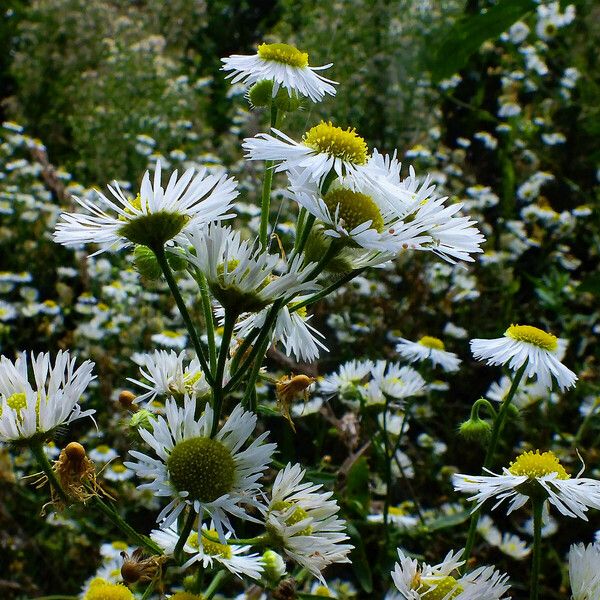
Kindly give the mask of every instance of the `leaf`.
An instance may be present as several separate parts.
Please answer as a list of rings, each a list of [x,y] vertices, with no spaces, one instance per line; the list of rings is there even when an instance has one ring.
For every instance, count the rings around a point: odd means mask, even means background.
[[[426,528],[428,532],[454,527],[460,525],[470,518],[471,512],[468,511],[461,512],[441,517],[426,524]]]
[[[367,559],[361,535],[354,525],[348,522],[347,525],[347,530],[354,548],[350,555],[353,570],[362,588],[365,592],[370,594],[373,589],[373,584],[371,568]]]
[[[347,476],[346,493],[348,500],[355,503],[361,512],[365,512],[369,502],[369,471],[367,457],[361,456],[352,466],[349,471]]]
[[[442,36],[439,42],[434,48],[429,64],[432,80],[436,83],[452,75],[461,69],[467,62],[470,56],[478,50],[483,42],[490,39],[496,39],[514,23],[536,7],[536,3],[532,0],[501,0],[498,4],[492,7],[484,13],[462,17]]]

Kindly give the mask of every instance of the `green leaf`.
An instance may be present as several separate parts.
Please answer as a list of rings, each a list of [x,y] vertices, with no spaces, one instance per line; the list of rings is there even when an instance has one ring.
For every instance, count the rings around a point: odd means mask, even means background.
[[[360,508],[361,512],[365,512],[369,504],[369,471],[367,457],[361,456],[352,466],[348,472],[346,490],[346,495],[349,501],[353,502]]]
[[[471,514],[469,510],[441,517],[425,524],[428,532],[454,527],[463,523],[469,519]]]
[[[432,79],[435,83],[452,75],[461,69],[467,62],[470,56],[478,50],[483,42],[490,39],[496,39],[514,23],[536,7],[534,0],[501,0],[498,4],[490,8],[487,12],[476,15],[465,16],[458,20],[441,38],[438,44],[434,46],[429,66]]]
[[[364,591],[370,594],[373,589],[373,584],[371,568],[367,559],[361,535],[354,525],[348,522],[347,529],[348,534],[354,547],[350,555],[350,559],[352,563],[352,567],[359,583]]]

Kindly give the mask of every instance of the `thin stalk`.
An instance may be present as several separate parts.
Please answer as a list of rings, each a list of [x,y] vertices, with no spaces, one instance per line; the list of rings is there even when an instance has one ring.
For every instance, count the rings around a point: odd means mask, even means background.
[[[387,413],[389,405],[389,398],[386,394],[385,399],[385,404],[383,412],[383,424],[382,428],[385,452],[385,470],[386,490],[383,517],[385,531],[384,536],[384,549],[387,556],[387,552],[389,537],[389,509],[391,497],[391,467],[393,456],[390,456],[390,443],[387,431]]]
[[[306,208],[300,206],[296,227],[296,233],[294,241],[294,245],[293,250],[296,252],[301,238],[302,237],[302,233],[307,215],[308,214]]]
[[[213,385],[214,381],[205,357],[199,337],[178,287],[165,254],[164,247],[152,248],[152,249],[162,270],[170,290],[174,298],[192,341],[196,353],[209,385]]]
[[[267,250],[268,240],[268,231],[270,211],[270,204],[274,165],[273,161],[266,161],[265,166],[265,172],[263,182],[261,204],[261,217],[259,233],[259,238],[262,250]],[[278,109],[273,102],[271,102],[271,128],[276,127]]]
[[[213,314],[212,307],[208,290],[208,286],[206,278],[202,272],[198,271],[197,274],[206,326],[209,354],[210,369],[212,374],[215,374],[217,362],[217,356],[215,340],[215,335]]]
[[[508,393],[502,404],[494,422],[490,441],[483,465],[483,470],[489,469],[492,465],[500,434],[510,406],[525,371],[527,364],[526,360],[514,377]],[[480,516],[480,509],[475,508],[476,504],[475,502],[472,513],[464,552],[462,557],[465,562],[462,568],[464,573],[471,553],[477,531],[477,527]]]
[[[157,555],[162,554],[162,549],[149,538],[139,533],[129,525],[108,505],[101,500],[98,496],[94,496],[93,501],[97,508],[119,529],[130,539],[139,546],[143,547],[151,553]]]
[[[256,398],[255,389],[256,381],[260,372],[264,355],[266,352],[270,338],[266,336],[260,347],[249,377],[246,386],[246,390],[241,404],[253,412],[256,412]]]
[[[42,443],[33,441],[30,444],[30,448],[37,462],[44,472],[50,485],[56,492],[62,501],[63,501],[67,504],[70,502],[69,498],[62,488],[44,451]]]
[[[148,600],[154,590],[156,582],[155,580],[152,580],[147,587],[143,594],[141,598],[141,600]]]
[[[215,436],[218,426],[223,400],[223,379],[226,361],[237,315],[226,309],[224,327],[218,360],[213,391],[213,409],[214,411],[211,434],[211,438]]]
[[[250,546],[264,545],[269,543],[268,535],[264,534],[251,538],[228,538],[226,541],[227,544],[234,545],[252,545]],[[201,528],[201,533],[202,537],[212,542],[221,544],[222,542],[219,537],[211,535],[207,530]]]
[[[198,515],[196,513],[193,509],[193,507],[189,507],[187,516],[182,530],[180,534],[176,545],[174,549],[173,555],[178,563],[180,563],[182,554],[183,548],[189,537],[193,528],[195,522]]]
[[[220,570],[215,576],[209,585],[204,592],[203,597],[207,600],[211,600],[215,594],[218,590],[220,586],[225,580],[228,576],[228,572],[225,570]]]
[[[534,539],[532,557],[530,600],[538,600],[539,596],[539,581],[541,562],[541,541],[542,517],[544,498],[533,498],[533,521]]]

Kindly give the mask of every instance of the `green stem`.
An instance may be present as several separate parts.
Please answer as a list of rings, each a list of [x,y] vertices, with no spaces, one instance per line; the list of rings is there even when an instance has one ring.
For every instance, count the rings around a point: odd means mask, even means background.
[[[260,347],[249,377],[246,386],[246,390],[242,402],[243,405],[253,412],[256,412],[256,401],[255,386],[262,364],[263,359],[270,341],[270,337],[265,337]]]
[[[384,551],[387,556],[387,552],[389,537],[389,511],[391,496],[391,466],[394,455],[390,456],[390,443],[387,431],[387,415],[389,403],[389,398],[386,394],[385,399],[385,404],[383,412],[383,424],[382,429],[385,453],[385,468],[386,490],[383,517],[385,531],[384,536]]]
[[[261,207],[261,217],[259,233],[259,238],[262,250],[267,250],[268,240],[268,231],[270,211],[270,204],[274,164],[272,160],[265,163],[265,171],[262,190]],[[271,128],[274,127],[277,121],[277,108],[273,102],[271,102]]]
[[[206,325],[209,354],[210,369],[213,375],[215,374],[217,359],[213,314],[206,277],[198,269],[197,274]]]
[[[207,588],[203,595],[206,600],[211,600],[215,594],[218,590],[220,586],[225,580],[228,576],[228,571],[224,570],[220,570],[215,576]]]
[[[544,498],[533,498],[533,521],[534,539],[532,557],[531,582],[530,600],[538,600],[539,596],[539,583],[541,560],[541,541],[542,519]]]
[[[479,418],[479,410],[481,406],[485,407],[488,411],[489,415],[494,419],[496,419],[497,415],[496,411],[492,405],[488,400],[484,398],[480,398],[473,404],[470,415],[470,419],[474,420]]]
[[[270,541],[266,533],[252,538],[229,538],[226,540],[227,544],[232,545],[253,545],[251,546],[264,545],[269,544]],[[216,536],[211,535],[207,530],[201,528],[201,535],[206,539],[214,543],[222,543],[222,541]]]
[[[213,392],[213,408],[214,412],[211,433],[213,438],[217,431],[223,400],[223,379],[226,361],[237,315],[232,313],[230,310],[226,310],[225,315],[224,329],[219,353]]]
[[[190,505],[188,512],[184,525],[176,545],[174,549],[173,555],[177,563],[181,563],[181,560],[183,548],[189,537],[193,528],[195,521],[198,516],[192,507]]]
[[[192,340],[193,345],[208,383],[212,386],[214,382],[210,370],[205,358],[200,339],[191,318],[177,285],[169,264],[163,247],[152,248],[152,249],[162,270],[170,290],[174,298],[187,329]]]
[[[94,496],[93,501],[99,510],[119,529],[131,540],[141,547],[145,548],[152,554],[158,555],[162,554],[162,549],[149,538],[140,534],[123,520],[113,509],[101,500],[98,496]]]
[[[37,462],[44,472],[50,485],[56,492],[62,501],[67,504],[71,501],[62,488],[44,451],[42,442],[36,441],[32,441],[30,444],[30,448]]]
[[[490,468],[492,465],[496,449],[505,419],[507,417],[509,408],[523,376],[527,365],[527,360],[515,374],[509,391],[501,406],[496,418],[495,418],[490,441],[483,464],[483,471]],[[477,531],[477,527],[480,516],[480,508],[474,508],[472,512],[467,539],[464,552],[462,557],[465,562],[462,568],[464,573],[471,554]]]
[[[141,598],[141,600],[148,600],[148,599],[151,595],[154,589],[156,583],[155,580],[152,580],[147,587],[143,594]]]

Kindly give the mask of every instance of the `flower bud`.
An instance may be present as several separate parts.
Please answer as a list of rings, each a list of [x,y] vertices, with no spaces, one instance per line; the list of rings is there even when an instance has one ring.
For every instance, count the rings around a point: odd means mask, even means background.
[[[152,429],[153,423],[155,419],[154,415],[149,411],[145,409],[141,409],[133,415],[130,421],[129,426],[135,429],[143,428],[148,430]]]
[[[300,108],[301,101],[297,94],[290,95],[287,90],[282,88],[277,94],[274,100],[275,105],[277,109],[283,112],[294,112]]]
[[[264,80],[258,82],[251,87],[248,92],[248,100],[253,107],[265,107],[270,105],[272,97],[273,83],[269,80]]]
[[[134,265],[142,277],[151,280],[155,280],[160,277],[162,272],[155,255],[151,249],[143,245],[139,245],[135,247],[134,254]]]
[[[491,427],[488,422],[477,417],[471,417],[470,419],[462,423],[459,428],[459,433],[468,441],[477,443],[483,445],[489,440],[491,433]]]
[[[264,565],[264,571],[263,576],[267,582],[276,585],[286,573],[286,567],[285,562],[279,554],[271,550],[267,550],[262,557],[262,561]]]

